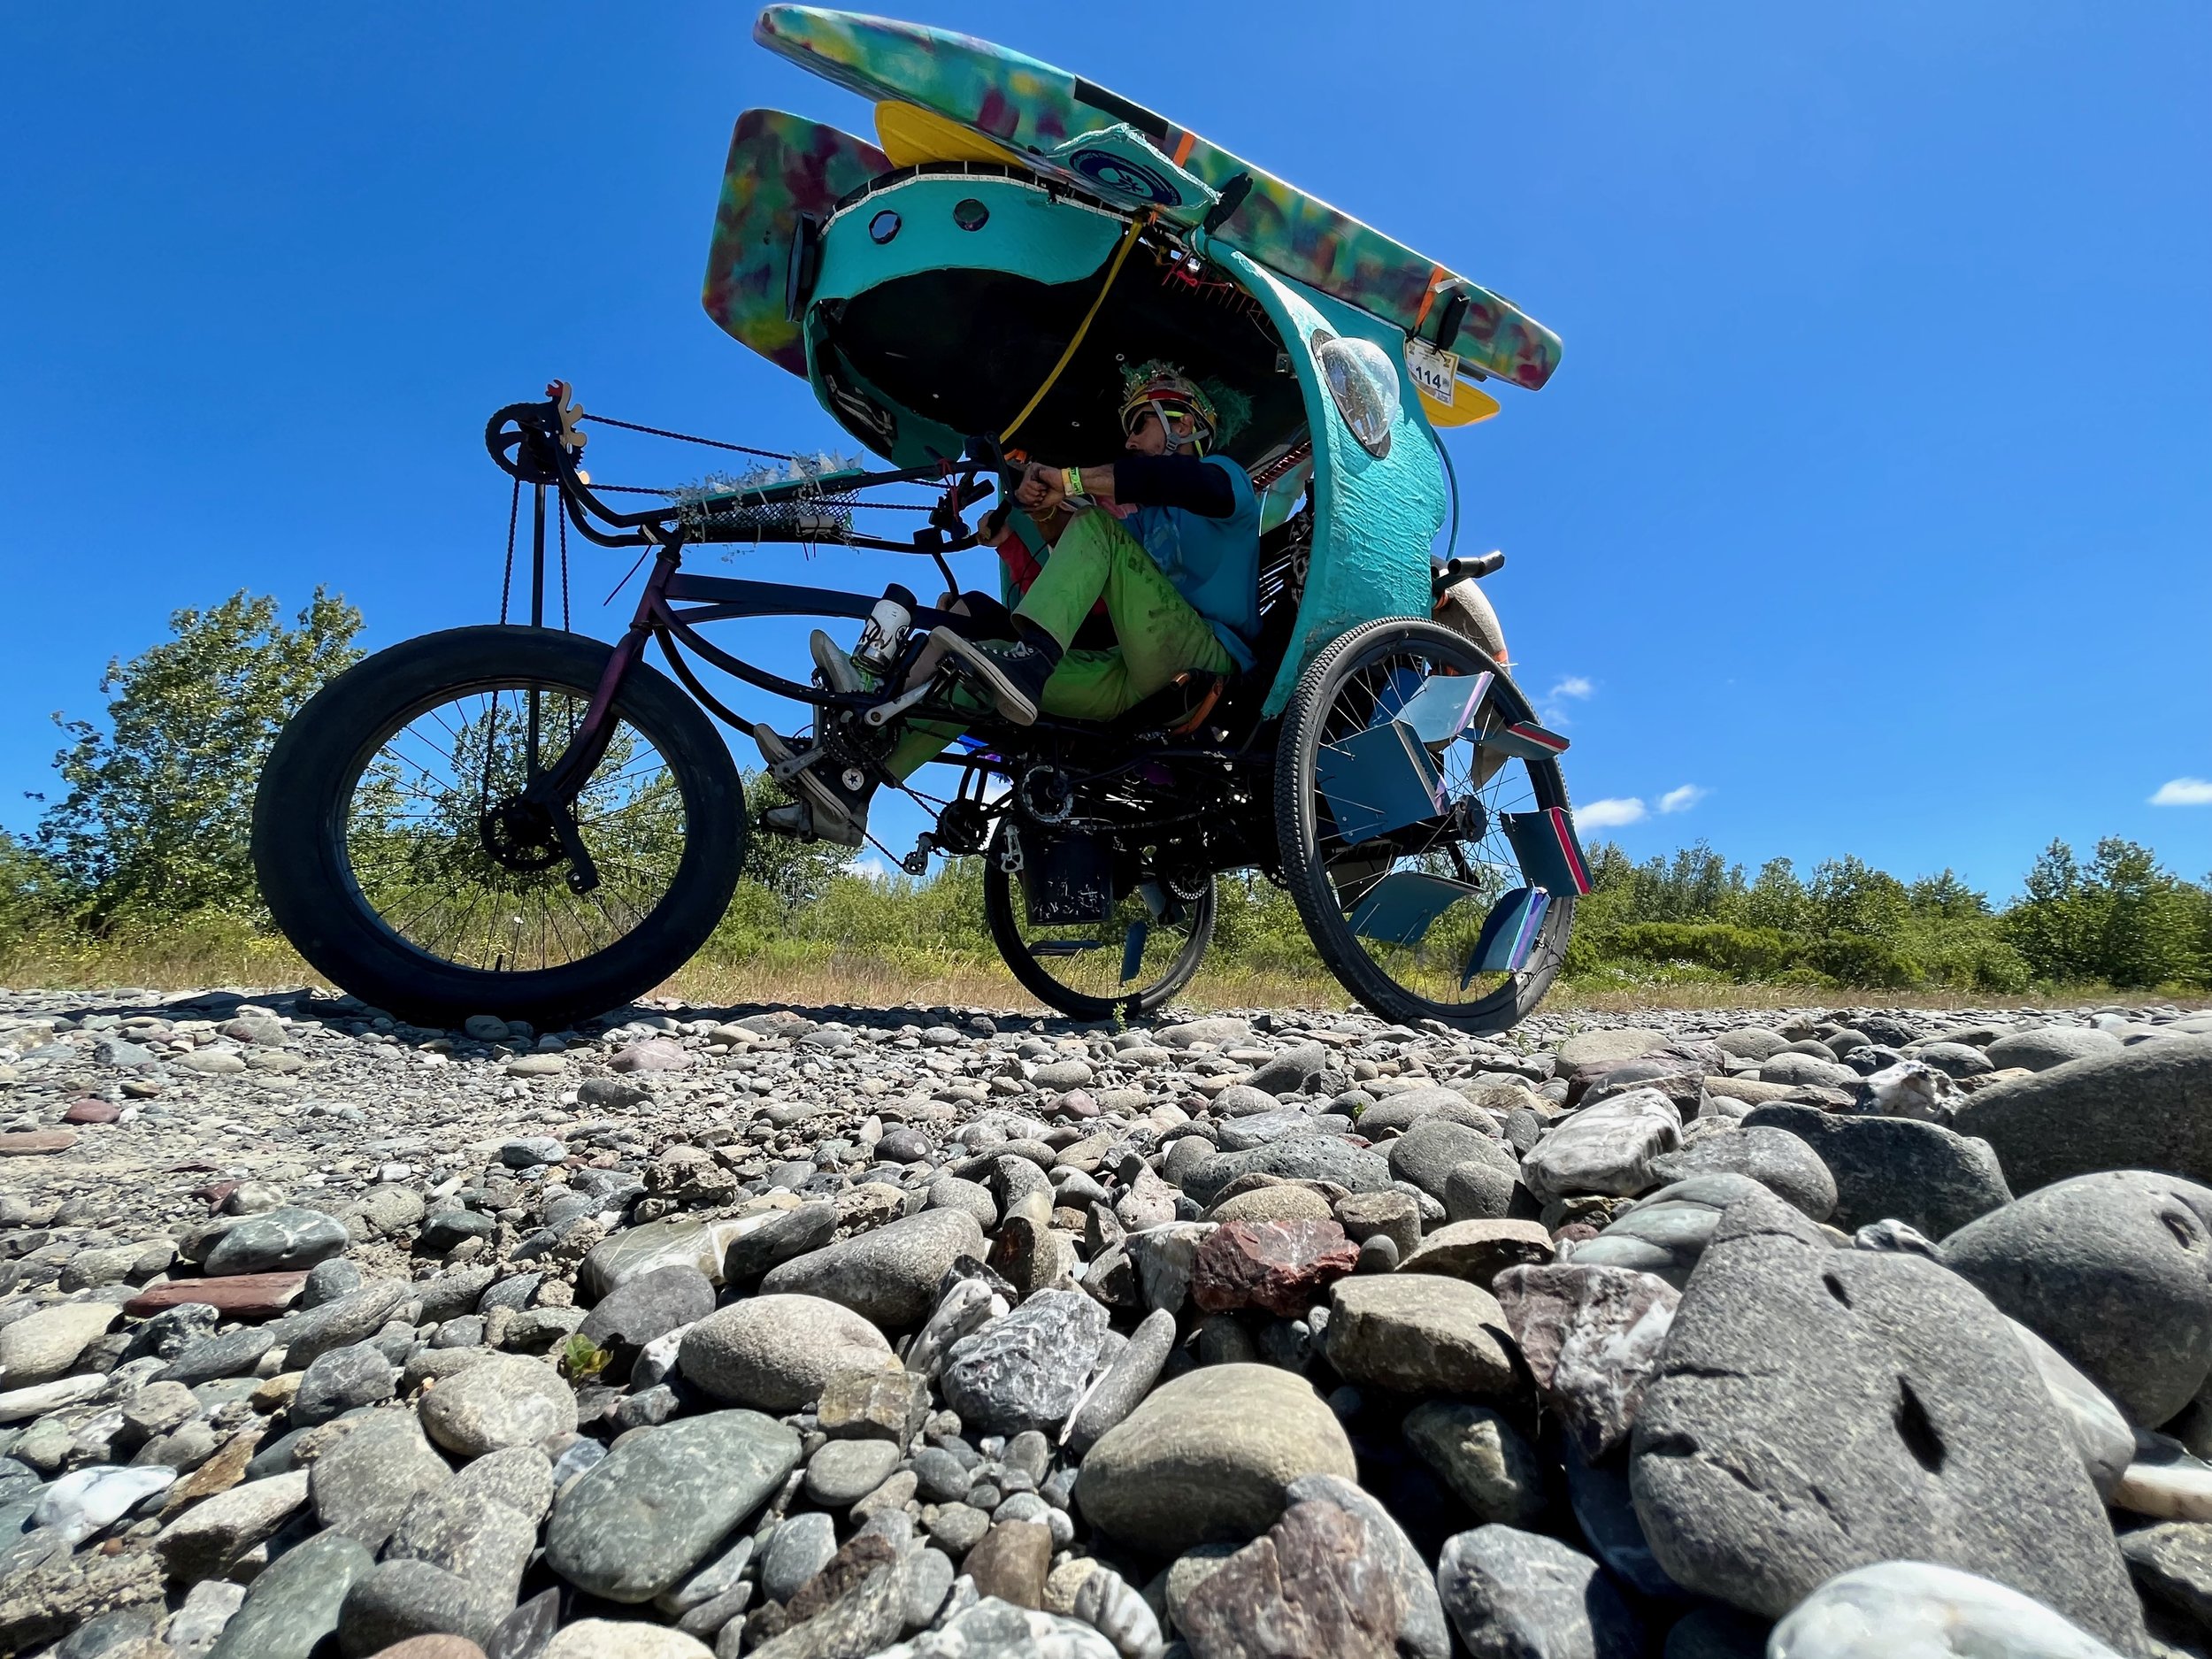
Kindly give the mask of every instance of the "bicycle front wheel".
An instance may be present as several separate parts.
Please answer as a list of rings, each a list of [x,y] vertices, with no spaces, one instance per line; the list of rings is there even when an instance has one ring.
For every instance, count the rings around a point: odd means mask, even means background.
[[[612,648],[579,634],[504,626],[457,629],[404,642],[357,664],[300,709],[275,744],[257,788],[251,847],[265,899],[277,925],[310,964],[364,1000],[415,1021],[451,1025],[477,1012],[525,1019],[541,1027],[610,1010],[652,989],[696,952],[726,910],[743,861],[746,831],[741,784],[728,749],[702,711],[667,678],[641,662],[630,669],[612,710],[613,732],[604,757],[572,804],[573,832],[596,872],[596,885],[576,880],[564,827],[522,799],[526,786],[565,751],[579,728]]]

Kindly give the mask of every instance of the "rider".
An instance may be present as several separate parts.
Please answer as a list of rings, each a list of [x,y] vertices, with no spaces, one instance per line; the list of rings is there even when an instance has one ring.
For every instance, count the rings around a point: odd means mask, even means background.
[[[933,631],[916,672],[930,672],[944,653],[956,657],[1005,718],[1026,726],[1042,712],[1076,719],[1110,720],[1190,672],[1248,671],[1257,629],[1258,503],[1244,469],[1213,447],[1234,429],[1219,407],[1229,396],[1209,393],[1175,365],[1156,360],[1125,372],[1121,412],[1126,454],[1116,460],[1078,468],[1029,465],[1013,498],[1034,518],[1051,549],[1012,615],[1011,639],[976,639],[943,626]],[[859,847],[876,779],[818,764],[795,774],[799,801],[765,815],[768,828]],[[912,723],[887,760],[885,770],[901,782],[958,735],[942,724]],[[1117,641],[1110,649],[1073,649],[1077,629],[1102,599]],[[771,765],[792,757],[785,742],[764,724],[754,733]]]

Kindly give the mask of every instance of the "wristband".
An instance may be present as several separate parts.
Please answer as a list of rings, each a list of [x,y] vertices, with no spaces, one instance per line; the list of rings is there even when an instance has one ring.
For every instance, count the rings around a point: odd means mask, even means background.
[[[1071,503],[1083,502],[1089,499],[1082,483],[1080,468],[1070,465],[1062,469],[1062,485],[1064,498]]]

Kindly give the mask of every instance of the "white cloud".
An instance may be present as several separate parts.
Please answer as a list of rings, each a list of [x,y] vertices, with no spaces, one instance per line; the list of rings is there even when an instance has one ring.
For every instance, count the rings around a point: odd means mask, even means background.
[[[1709,791],[1699,786],[1686,784],[1665,793],[1658,800],[1658,810],[1664,814],[1672,814],[1690,810],[1706,796]]]
[[[1595,688],[1594,682],[1585,676],[1571,675],[1563,678],[1555,685],[1548,695],[1552,699],[1564,698],[1586,700],[1594,695]]]
[[[845,872],[871,881],[880,882],[890,879],[892,872],[881,858],[873,854],[849,861],[843,868]]]
[[[2171,780],[2163,784],[2149,799],[2149,804],[2160,806],[2195,806],[2212,805],[2212,780],[2186,777]]]
[[[1576,809],[1574,816],[1578,825],[1586,828],[1601,828],[1624,826],[1642,820],[1647,815],[1647,807],[1640,797],[1599,799]]]

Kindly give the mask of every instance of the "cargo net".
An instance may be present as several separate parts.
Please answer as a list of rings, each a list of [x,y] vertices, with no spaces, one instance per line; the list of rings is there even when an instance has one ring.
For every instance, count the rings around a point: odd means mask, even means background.
[[[667,492],[677,505],[680,518],[695,539],[727,539],[732,532],[774,533],[808,541],[841,541],[852,534],[855,502],[851,495],[836,488],[837,477],[861,470],[862,457],[822,452],[809,456],[794,456],[734,472],[710,472],[695,483]],[[787,488],[795,483],[800,487],[767,503],[741,503],[738,498],[755,492]]]

